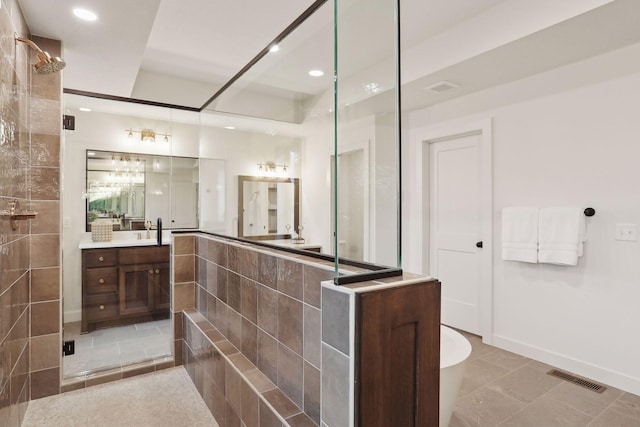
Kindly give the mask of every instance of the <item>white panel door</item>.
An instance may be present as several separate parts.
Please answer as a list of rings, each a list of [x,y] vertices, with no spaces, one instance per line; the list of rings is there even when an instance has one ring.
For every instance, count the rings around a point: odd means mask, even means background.
[[[430,255],[430,275],[439,279],[442,284],[442,323],[457,328],[480,335],[481,331],[480,302],[481,270],[481,250],[477,244],[481,240],[480,225],[480,153],[481,133],[450,138],[429,144],[430,162],[430,230],[431,234]]]
[[[177,182],[172,182],[172,188],[171,201],[172,201],[171,224],[166,226],[174,228],[198,228],[197,211],[198,208],[197,203],[198,196],[197,191],[197,184],[193,183]]]

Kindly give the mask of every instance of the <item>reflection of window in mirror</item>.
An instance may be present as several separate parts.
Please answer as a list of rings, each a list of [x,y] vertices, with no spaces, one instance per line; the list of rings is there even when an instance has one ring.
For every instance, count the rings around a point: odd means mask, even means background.
[[[165,228],[197,228],[199,219],[198,208],[199,162],[198,158],[188,158],[127,153],[104,152],[88,149],[87,159],[87,180],[86,184],[87,194],[87,232],[93,221],[100,219],[112,222],[114,231],[144,229],[145,220],[151,220],[154,225],[157,218],[164,218]]]

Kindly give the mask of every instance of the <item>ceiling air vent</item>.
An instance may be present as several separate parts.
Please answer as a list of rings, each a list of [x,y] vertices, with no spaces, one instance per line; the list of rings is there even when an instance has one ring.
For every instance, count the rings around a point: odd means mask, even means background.
[[[449,81],[440,81],[429,86],[425,87],[425,89],[436,93],[441,93],[460,86],[459,85],[459,84]]]
[[[601,393],[605,391],[606,387],[602,385],[593,382],[573,375],[556,369],[552,369],[548,374],[588,389],[598,393]]]

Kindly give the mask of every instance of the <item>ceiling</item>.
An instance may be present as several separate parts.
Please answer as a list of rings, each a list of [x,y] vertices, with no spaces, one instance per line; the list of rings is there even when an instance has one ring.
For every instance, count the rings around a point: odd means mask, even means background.
[[[29,28],[34,35],[63,40],[63,56],[68,65],[64,72],[64,88],[194,107],[199,107],[311,5],[314,0],[236,0],[232,1],[210,0],[83,0],[19,0]],[[332,47],[332,4],[329,0],[315,19],[317,23],[308,25],[299,38],[316,38],[315,42],[306,44],[304,49],[293,50],[286,60],[296,67],[279,67],[279,74],[264,80],[275,87],[284,83],[299,92],[318,92],[331,82],[332,55],[325,52]],[[410,45],[440,32],[498,4],[504,0],[403,0],[403,45]],[[352,46],[371,46],[371,49],[349,48],[354,63],[371,64],[388,54],[382,47],[388,35],[383,32],[370,29],[357,37],[348,37]],[[354,11],[353,25],[366,25],[381,18],[375,14],[393,14],[384,0],[367,1],[343,0],[340,7]],[[93,11],[99,16],[96,22],[81,21],[72,14],[72,9],[79,6]],[[311,81],[306,72],[311,67],[324,67],[325,82]]]
[[[94,23],[80,22],[71,12],[78,0],[19,0],[31,32],[35,35],[62,40],[67,67],[64,72],[64,88],[199,108],[312,4],[314,0],[237,0],[232,2],[216,0],[83,0],[82,6],[96,12],[100,18]],[[577,6],[567,13],[548,0],[523,11],[523,2],[518,0],[401,0],[403,109],[413,110],[510,82],[639,42],[640,28],[634,20],[640,13],[640,3],[636,0],[595,0],[566,2]],[[290,125],[304,121],[305,115],[328,114],[333,104],[333,4],[330,0],[279,44],[281,51],[265,56],[208,109],[232,114],[206,116],[212,125],[268,128],[269,132],[295,132]],[[364,114],[387,111],[393,106],[392,81],[378,94],[365,93],[362,83],[389,80],[394,75],[391,0],[340,0],[340,16],[338,66],[342,83],[355,76],[353,85],[341,95],[345,105]],[[428,92],[425,88],[440,80],[452,80],[461,86],[444,93]],[[293,103],[299,103],[302,111],[295,117],[270,116],[263,111],[290,110]],[[326,74],[320,78],[309,78],[308,69],[322,68]],[[479,47],[475,53],[455,56],[475,43]],[[506,29],[512,32],[510,39],[499,41],[497,36]],[[547,24],[539,23],[552,14],[549,10],[559,10]],[[410,78],[405,78],[408,69],[419,70]],[[80,103],[79,98],[67,97],[67,101]],[[553,8],[534,15],[546,5]],[[118,102],[113,111],[124,111]],[[261,122],[250,117],[271,118]]]

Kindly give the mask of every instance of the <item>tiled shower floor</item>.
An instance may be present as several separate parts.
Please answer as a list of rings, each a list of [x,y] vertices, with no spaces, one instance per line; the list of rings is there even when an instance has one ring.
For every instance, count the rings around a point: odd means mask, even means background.
[[[161,320],[97,330],[87,334],[80,334],[80,322],[65,323],[64,328],[64,334],[65,340],[75,339],[75,354],[63,357],[63,369],[65,377],[83,374],[93,370],[125,366],[130,364],[171,354],[171,342],[170,319]]]
[[[472,344],[472,353],[467,363],[464,378],[449,427],[493,426],[512,427],[640,427],[640,397],[609,386],[600,394],[546,374],[553,367],[540,362],[481,343],[480,337],[460,331]]]

